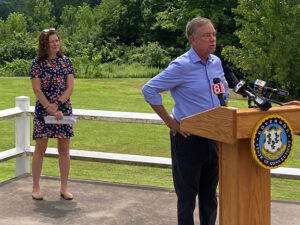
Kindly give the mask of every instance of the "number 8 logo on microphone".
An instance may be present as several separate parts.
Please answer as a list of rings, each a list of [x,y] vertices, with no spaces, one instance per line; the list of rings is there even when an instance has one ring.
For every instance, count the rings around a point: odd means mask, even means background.
[[[220,94],[225,93],[226,89],[225,91],[225,85],[222,83],[216,83],[218,84],[213,84],[212,87],[213,93],[216,95]]]

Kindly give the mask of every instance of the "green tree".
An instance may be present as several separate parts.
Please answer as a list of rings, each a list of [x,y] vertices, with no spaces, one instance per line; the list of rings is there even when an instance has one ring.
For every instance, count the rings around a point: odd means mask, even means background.
[[[24,13],[25,11],[25,4],[26,0],[0,0],[0,19],[2,16],[2,19],[6,20],[9,14],[13,12]]]
[[[2,19],[6,19],[11,11],[12,11],[11,6],[11,4],[7,1],[1,1],[0,4],[0,16]]]
[[[99,4],[100,4],[101,0],[64,0],[50,0],[54,7],[53,6],[52,15],[55,16],[57,19],[57,21],[59,24],[63,21],[60,21],[61,17],[63,11],[66,6],[70,7],[72,6],[76,8],[76,7],[81,6],[85,3],[91,7],[92,8],[93,8]]]
[[[237,4],[237,0],[222,1],[222,0],[179,0],[163,2],[164,4],[157,0],[143,0],[143,15],[146,21],[150,21],[151,27],[146,29],[150,30],[152,32],[147,34],[147,35],[157,40],[161,44],[166,47],[175,47],[183,49],[190,47],[185,37],[185,29],[186,23],[194,17],[200,15],[211,19],[213,22],[218,33],[217,34],[218,45],[216,54],[220,55],[221,50],[225,45],[237,43],[237,38],[232,34],[236,27],[233,18],[232,8],[235,8]]]
[[[77,23],[76,16],[77,10],[75,7],[71,6],[65,6],[60,17],[60,19],[62,23],[60,27],[60,34],[65,37],[65,38],[70,37],[76,33],[77,29]]]
[[[93,27],[95,24],[95,20],[93,12],[89,5],[85,3],[83,3],[83,5],[78,7],[75,17],[76,21],[77,30],[76,35],[79,41],[86,42],[91,42],[91,36]]]
[[[51,16],[51,12],[53,8],[53,4],[48,0],[34,0],[33,5],[34,6],[33,11],[33,15],[28,17],[28,21],[30,25],[31,31],[39,32],[45,29],[56,27],[57,24],[54,16]]]
[[[239,0],[239,5],[235,11],[237,24],[240,28],[235,33],[240,40],[241,47],[232,46],[228,46],[222,51],[225,58],[244,73],[250,79],[260,78],[269,82],[268,86],[273,86],[288,89],[293,96],[300,97],[300,52],[299,48],[300,42],[299,35],[300,5],[298,0],[255,0],[251,1],[245,0]]]
[[[142,20],[140,7],[141,5],[141,0],[103,0],[99,6],[94,9],[98,30],[96,39],[109,38],[116,38],[120,40],[120,41],[129,45],[132,43],[136,43],[139,38],[141,27],[143,22]]]
[[[23,34],[24,34],[28,31],[26,31],[27,26],[26,21],[24,14],[16,13],[10,13],[6,21],[6,30],[8,33],[8,35],[13,35],[18,33]]]
[[[1,19],[0,20],[0,40],[1,42],[0,43],[6,38],[7,34],[6,35],[7,32],[5,24],[5,21]]]
[[[35,55],[35,45],[34,41],[27,32],[26,29],[27,24],[24,15],[19,13],[11,13],[5,22],[0,19],[0,28],[1,32],[0,37],[1,42],[0,43],[0,64],[4,64],[7,62],[11,62],[17,59],[32,59]]]
[[[118,21],[120,20],[120,15],[121,5],[120,0],[103,0],[100,5],[95,8],[94,11],[94,15],[95,15],[98,37],[116,37],[118,36],[118,32],[116,31],[120,28],[119,27]]]
[[[154,42],[158,42],[164,46],[175,46],[177,38],[182,35],[183,32],[180,28],[174,32],[174,29],[168,29],[167,30],[165,26],[161,26],[162,22],[158,20],[158,15],[164,12],[170,11],[169,8],[173,8],[174,2],[172,1],[149,0],[148,0],[143,0],[141,6],[141,12],[143,20],[143,24],[141,34],[141,38],[143,43]],[[169,24],[173,23],[170,20]]]

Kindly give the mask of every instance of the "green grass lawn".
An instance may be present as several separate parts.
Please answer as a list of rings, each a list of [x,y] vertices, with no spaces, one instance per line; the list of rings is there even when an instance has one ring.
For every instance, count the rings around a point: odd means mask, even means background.
[[[93,121],[79,120],[74,128],[75,136],[71,141],[71,148],[74,149],[144,155],[155,156],[170,157],[170,146],[167,127],[162,125],[123,123],[99,121]],[[73,107],[79,109],[93,109],[119,111],[142,112],[153,112],[151,108],[144,100],[141,92],[141,88],[148,78],[126,78],[124,79],[100,79],[98,80],[76,79],[74,92],[71,98]],[[70,177],[75,178],[89,179],[145,185],[173,188],[171,169],[164,169],[113,164],[93,162],[87,162],[72,160],[71,164]],[[31,88],[31,84],[29,79],[19,78],[0,78],[0,110],[8,108],[14,107],[15,103],[15,97],[20,96],[30,96],[31,105],[34,105],[35,98]],[[276,198],[296,200],[300,201],[300,181],[277,179],[272,179],[272,198]],[[0,152],[15,147],[14,119],[0,121]],[[14,177],[15,173],[14,159],[0,163],[0,182]],[[57,159],[45,158],[42,174],[46,175],[59,176]],[[290,167],[300,168],[300,138],[296,135],[295,142],[295,148],[291,157],[285,166]],[[229,105],[234,107],[243,108],[247,108],[247,100],[233,93]],[[170,113],[173,101],[168,93],[163,93],[163,102]],[[56,147],[56,140],[49,140],[49,147]],[[35,141],[30,141],[33,147]]]

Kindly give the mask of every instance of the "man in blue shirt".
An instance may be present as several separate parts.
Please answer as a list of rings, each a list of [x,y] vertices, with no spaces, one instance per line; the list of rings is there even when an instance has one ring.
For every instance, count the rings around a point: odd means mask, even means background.
[[[209,19],[201,17],[197,17],[188,22],[186,29],[186,35],[191,45],[191,49],[170,63],[167,68],[144,85],[143,90],[144,98],[170,129],[173,180],[175,189],[177,196],[178,225],[194,225],[193,213],[195,208],[195,203],[196,197],[198,194],[199,206],[200,225],[215,225],[217,210],[217,206],[216,189],[218,181],[218,142],[183,132],[180,128],[180,122],[182,118],[213,108],[220,106],[220,102],[217,96],[212,92],[213,78],[219,78],[226,88],[225,98],[227,103],[229,97],[228,86],[224,76],[221,60],[213,54],[216,48],[216,32],[212,23]],[[172,112],[171,117],[162,104],[162,99],[160,93],[169,89],[175,102]]]

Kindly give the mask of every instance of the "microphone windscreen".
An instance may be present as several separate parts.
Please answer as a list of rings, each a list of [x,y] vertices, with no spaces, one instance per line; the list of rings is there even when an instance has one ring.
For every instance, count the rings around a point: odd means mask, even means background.
[[[220,83],[220,78],[214,78],[213,80],[214,84]]]
[[[227,65],[225,65],[223,69],[224,71],[224,75],[229,87],[230,88],[234,88],[239,82],[238,80],[233,73],[233,72],[229,66]]]

